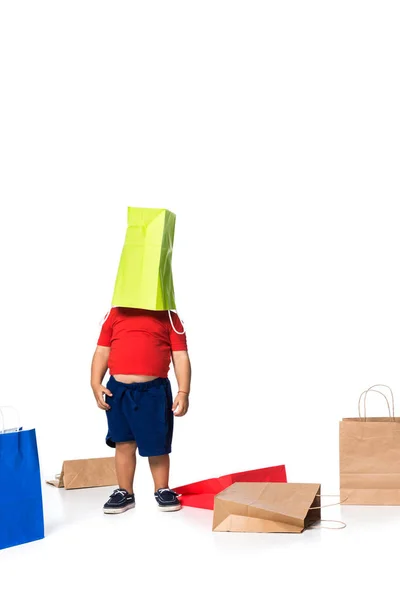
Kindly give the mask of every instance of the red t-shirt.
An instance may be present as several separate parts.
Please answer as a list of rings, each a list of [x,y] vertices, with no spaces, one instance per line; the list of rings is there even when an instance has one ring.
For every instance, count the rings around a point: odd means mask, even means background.
[[[110,352],[108,366],[110,374],[132,374],[154,376],[166,378],[168,374],[172,351],[187,350],[186,334],[180,335],[173,330],[170,321],[168,311],[153,311],[140,309],[113,307],[103,325],[98,341],[98,345],[110,347]],[[176,330],[181,331],[182,325],[176,314],[171,312],[173,322]]]

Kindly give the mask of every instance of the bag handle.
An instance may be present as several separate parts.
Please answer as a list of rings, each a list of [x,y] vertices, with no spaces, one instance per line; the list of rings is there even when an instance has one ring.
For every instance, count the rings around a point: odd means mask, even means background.
[[[394,422],[395,418],[395,414],[394,395],[392,389],[388,386],[384,384],[376,384],[363,391],[359,398],[358,407],[359,418],[361,419],[364,418],[365,422],[367,420],[366,409],[366,402],[367,396],[370,391],[381,394],[385,398],[389,413],[389,416]],[[390,407],[388,398],[387,398],[386,394],[379,390],[375,389],[377,387],[383,387],[388,389],[390,393],[391,397],[392,412]],[[361,403],[364,395],[364,416],[362,418],[361,409]]]
[[[168,310],[169,317],[171,325],[174,331],[179,335],[184,335],[185,333],[185,328],[183,322],[178,315],[176,311]],[[182,326],[183,330],[184,331],[178,331],[175,327],[171,316],[171,312],[174,312],[178,318]]]
[[[335,527],[321,526],[312,525],[308,527],[306,528],[310,530],[317,529],[321,529],[338,530],[343,529],[347,527],[347,525],[345,522],[338,520],[333,520],[329,519],[329,520],[325,519],[321,519],[320,522],[329,523],[335,523],[339,525]]]
[[[181,320],[176,311],[168,310],[168,313],[171,325],[174,331],[179,335],[183,335],[186,333],[183,321]],[[174,312],[178,318],[182,326],[183,331],[178,331],[175,327],[171,316],[171,312]],[[104,317],[100,323],[99,321],[99,327],[102,327],[105,322],[107,319],[112,309],[112,307],[111,307]]]
[[[329,507],[341,505],[348,500],[348,496],[342,500],[339,501],[334,503],[322,506],[310,507],[309,511],[310,510],[317,510],[321,509],[321,510]],[[326,497],[340,497],[340,495],[338,494],[318,494],[314,497],[321,497],[319,498]]]
[[[335,527],[319,526],[312,525],[306,528],[308,529],[322,529],[337,530],[346,528],[348,526],[345,522],[338,520],[333,520],[321,519],[320,522],[335,523],[339,525]],[[308,510],[321,510],[326,508],[343,504],[348,498],[348,496],[342,500],[338,502],[322,506],[312,507]],[[316,497],[338,497],[341,495],[335,494],[317,494]]]
[[[103,318],[99,323],[99,327],[101,328],[107,319],[112,309],[112,307],[111,307]]]
[[[11,406],[0,406],[0,414],[2,425],[0,429],[0,434],[2,434],[10,432],[19,431],[21,428],[21,423],[20,416],[18,411],[15,407]],[[4,409],[10,409],[16,413],[18,426],[14,428],[7,430],[5,428]]]

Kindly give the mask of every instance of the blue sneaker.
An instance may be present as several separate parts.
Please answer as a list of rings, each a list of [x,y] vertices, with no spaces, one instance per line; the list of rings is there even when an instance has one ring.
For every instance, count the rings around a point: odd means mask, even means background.
[[[111,495],[109,499],[106,503],[103,508],[103,512],[106,514],[117,514],[122,513],[130,509],[135,507],[135,498],[134,494],[130,494],[124,489],[116,489]]]
[[[178,499],[178,494],[168,488],[160,488],[154,493],[155,498],[160,510],[167,512],[177,511],[182,508],[180,503]]]

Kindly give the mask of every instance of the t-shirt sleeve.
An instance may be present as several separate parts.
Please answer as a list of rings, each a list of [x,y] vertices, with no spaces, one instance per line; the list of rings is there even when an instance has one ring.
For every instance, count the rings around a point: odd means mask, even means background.
[[[109,313],[102,326],[100,334],[98,340],[97,345],[102,346],[110,347],[111,345],[112,334],[113,324],[114,312],[112,308]]]
[[[169,321],[169,332],[171,349],[172,351],[187,350],[187,341],[186,334],[180,334],[176,333],[172,327]],[[183,326],[177,314],[171,311],[171,316],[174,326],[177,331],[183,331]]]

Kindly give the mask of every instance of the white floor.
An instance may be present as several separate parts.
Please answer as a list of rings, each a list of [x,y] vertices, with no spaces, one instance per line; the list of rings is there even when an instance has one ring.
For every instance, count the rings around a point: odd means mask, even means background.
[[[268,595],[272,592],[283,598],[301,595],[311,598],[340,597],[346,598],[356,591],[358,600],[362,595],[367,598],[390,590],[397,595],[398,543],[400,536],[400,507],[337,507],[326,509],[324,517],[346,520],[348,527],[340,531],[318,530],[297,535],[212,533],[211,529],[212,511],[187,508],[173,515],[159,512],[149,494],[136,494],[137,508],[122,515],[105,516],[100,509],[109,492],[106,488],[74,491],[59,490],[46,485],[44,489],[47,537],[41,541],[0,551],[0,587],[2,592],[12,592],[11,598],[34,596],[113,598],[114,593],[119,598],[139,596],[143,598],[192,598],[224,596],[243,597]]]

